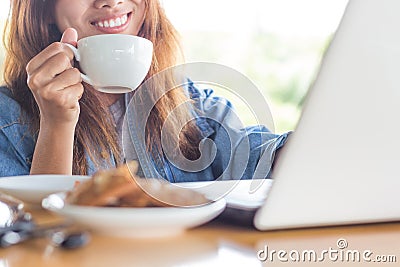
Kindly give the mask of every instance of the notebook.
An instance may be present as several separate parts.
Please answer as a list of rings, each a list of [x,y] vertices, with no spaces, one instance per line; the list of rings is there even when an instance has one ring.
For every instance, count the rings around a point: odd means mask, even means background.
[[[399,73],[400,51],[400,17],[397,12],[400,8],[400,0],[350,0],[343,15],[341,22],[323,59],[319,72],[313,85],[308,92],[300,120],[275,162],[271,180],[266,180],[261,183],[257,180],[243,181],[228,181],[217,181],[213,193],[222,192],[224,188],[235,188],[226,196],[228,207],[224,217],[245,218],[260,230],[268,230],[381,222],[400,221],[400,124],[398,120],[400,113],[400,77]],[[250,193],[251,189],[258,188],[257,193]],[[240,203],[248,203],[241,207]]]

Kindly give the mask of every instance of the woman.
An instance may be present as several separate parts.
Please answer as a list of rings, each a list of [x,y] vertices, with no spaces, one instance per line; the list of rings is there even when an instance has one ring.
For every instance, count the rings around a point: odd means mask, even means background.
[[[12,12],[8,27],[7,52],[4,75],[6,86],[1,89],[0,102],[2,116],[0,122],[0,142],[1,176],[50,173],[65,174],[90,174],[100,168],[108,168],[129,159],[139,158],[144,176],[159,176],[171,181],[213,180],[221,177],[236,178],[249,178],[253,176],[261,156],[264,162],[259,162],[270,167],[275,150],[282,146],[287,136],[271,134],[265,127],[256,127],[243,130],[234,129],[236,144],[247,140],[249,156],[246,162],[241,162],[239,153],[228,153],[231,157],[226,157],[226,150],[239,151],[232,144],[226,128],[205,118],[210,116],[222,122],[232,117],[229,103],[214,97],[209,93],[197,90],[193,85],[168,91],[154,107],[145,122],[145,135],[142,140],[137,135],[131,136],[133,147],[129,156],[123,155],[121,139],[122,131],[122,119],[127,103],[134,94],[107,94],[98,92],[82,81],[71,51],[64,43],[76,45],[77,39],[92,35],[119,33],[137,35],[148,39],[154,43],[154,51],[152,65],[146,79],[167,68],[175,65],[180,57],[176,31],[166,17],[157,0],[11,0]],[[204,153],[199,151],[199,144],[205,138],[213,140],[217,150],[209,154],[215,156],[207,167],[196,170],[178,168],[165,154],[162,144],[161,129],[171,113],[174,123],[169,123],[164,132],[172,147],[177,147],[184,157],[195,162]],[[160,89],[155,83],[147,83],[146,88],[135,95],[139,99],[154,99]],[[180,104],[193,100],[193,108],[177,109]],[[169,87],[172,77],[165,77],[165,87]],[[244,165],[241,172],[236,170],[238,165]],[[133,122],[126,127],[138,127]],[[260,176],[267,176],[268,171]]]

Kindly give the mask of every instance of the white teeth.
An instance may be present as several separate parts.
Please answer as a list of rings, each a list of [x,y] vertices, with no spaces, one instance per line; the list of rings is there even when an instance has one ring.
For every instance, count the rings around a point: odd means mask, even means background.
[[[115,21],[115,25],[117,26],[121,26],[121,19],[119,18],[118,17]]]
[[[128,18],[127,14],[124,15],[115,19],[111,19],[102,21],[99,21],[95,23],[96,26],[104,28],[108,28],[117,27],[123,25],[127,22]]]
[[[125,24],[127,21],[127,17],[128,19],[127,15],[123,15],[125,16],[122,16],[121,21],[122,24]]]

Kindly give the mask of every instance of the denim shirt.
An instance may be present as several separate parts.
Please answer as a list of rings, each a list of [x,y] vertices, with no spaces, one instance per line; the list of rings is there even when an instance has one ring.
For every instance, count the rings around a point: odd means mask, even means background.
[[[271,132],[264,126],[241,127],[240,121],[235,114],[230,102],[225,99],[214,96],[212,90],[199,90],[190,82],[186,91],[193,101],[193,108],[192,113],[203,137],[201,155],[195,167],[188,165],[182,166],[165,155],[148,153],[145,147],[144,140],[140,133],[134,116],[127,116],[125,123],[125,133],[123,145],[125,156],[129,160],[129,151],[135,151],[135,155],[139,160],[143,176],[163,178],[172,182],[207,181],[214,180],[264,178],[268,177],[273,161],[275,152],[283,145],[288,137],[287,133],[279,135]],[[10,91],[4,87],[0,87],[0,177],[7,176],[26,175],[30,173],[31,164],[37,138],[29,132],[28,125],[21,122],[21,107],[12,97]],[[92,174],[103,166],[96,168],[88,156],[88,175]],[[125,94],[125,103],[128,107],[131,94]]]

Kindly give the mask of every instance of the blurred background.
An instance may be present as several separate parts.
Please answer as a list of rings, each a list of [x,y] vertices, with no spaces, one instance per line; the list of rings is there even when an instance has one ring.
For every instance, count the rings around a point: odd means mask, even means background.
[[[348,0],[249,0],[245,1],[231,0],[161,0],[170,19],[180,33],[182,38],[186,62],[213,62],[225,65],[235,69],[250,78],[265,96],[270,107],[275,125],[275,132],[280,133],[294,129],[300,114],[304,97],[316,74],[322,56],[340,20]],[[233,102],[244,123],[248,125],[254,124],[257,120],[253,116],[249,107],[233,94],[226,90],[215,88],[218,94],[226,97]],[[0,0],[0,26],[2,30],[9,11],[9,0]],[[0,69],[4,58],[4,48],[0,46]]]

